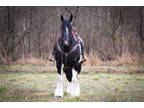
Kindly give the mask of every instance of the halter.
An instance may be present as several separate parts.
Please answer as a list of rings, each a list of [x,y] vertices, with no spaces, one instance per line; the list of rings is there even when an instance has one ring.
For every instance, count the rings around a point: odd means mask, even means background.
[[[79,45],[79,43],[75,45],[72,49],[73,50],[71,50],[68,52],[67,53],[63,51],[62,50],[59,45],[57,41],[57,46],[59,51],[64,55],[67,56],[75,50]]]

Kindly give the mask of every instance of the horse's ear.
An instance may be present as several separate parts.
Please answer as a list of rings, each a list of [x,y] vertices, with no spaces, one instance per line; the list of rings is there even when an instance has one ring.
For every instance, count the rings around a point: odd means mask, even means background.
[[[61,15],[61,19],[62,23],[64,19],[63,16],[64,15]]]
[[[71,13],[69,20],[71,22],[73,18],[73,15]]]

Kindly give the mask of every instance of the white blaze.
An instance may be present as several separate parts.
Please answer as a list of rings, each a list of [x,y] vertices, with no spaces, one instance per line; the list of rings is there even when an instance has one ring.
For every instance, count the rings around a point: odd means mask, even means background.
[[[66,26],[66,33],[68,37],[68,28]]]

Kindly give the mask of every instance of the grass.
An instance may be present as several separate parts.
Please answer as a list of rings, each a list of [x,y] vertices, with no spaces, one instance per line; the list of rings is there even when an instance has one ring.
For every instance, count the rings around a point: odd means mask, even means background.
[[[136,101],[137,102],[144,101],[144,74],[142,73],[136,73],[144,70],[144,66],[94,66],[88,67],[90,66],[84,66],[80,75],[79,76],[79,80],[81,91],[81,95],[78,97],[72,97],[68,94],[65,92],[67,83],[64,73],[63,75],[64,83],[64,97],[60,99],[55,99],[54,96],[54,92],[56,87],[56,83],[57,75],[56,69],[54,66],[48,67],[50,66],[46,66],[20,65],[14,65],[10,66],[0,65],[0,101],[6,102],[8,101],[12,101],[35,102],[45,102],[49,101],[72,102],[88,102],[106,102],[111,102],[115,101],[128,102]]]
[[[97,77],[92,80],[99,80],[101,79]]]
[[[0,87],[0,93],[4,92],[6,89],[6,87]]]

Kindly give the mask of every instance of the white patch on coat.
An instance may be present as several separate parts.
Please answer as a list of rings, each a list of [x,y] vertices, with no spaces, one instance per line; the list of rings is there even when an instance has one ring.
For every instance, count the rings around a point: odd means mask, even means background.
[[[80,58],[78,62],[79,64],[82,60],[82,55],[80,55]]]

